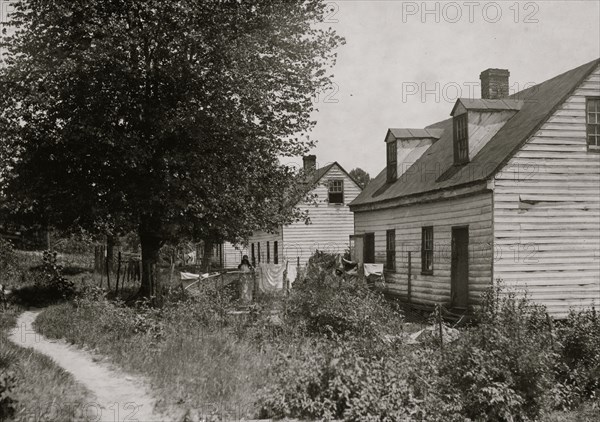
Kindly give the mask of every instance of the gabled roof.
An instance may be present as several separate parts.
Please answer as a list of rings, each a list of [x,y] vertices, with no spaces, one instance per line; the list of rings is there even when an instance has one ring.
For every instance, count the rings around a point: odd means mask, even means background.
[[[439,139],[443,131],[438,129],[420,129],[398,128],[391,128],[387,131],[390,133],[397,139]]]
[[[360,184],[340,165],[337,161],[315,170],[310,180],[306,185],[304,192],[306,194],[315,188],[323,177],[335,166],[336,166],[354,183],[355,183],[358,188],[362,190]],[[299,202],[303,200],[303,198],[299,200]]]
[[[483,111],[520,110],[525,102],[523,100],[507,98],[505,99],[477,99],[459,98],[456,102],[450,114],[453,116],[457,108],[460,103],[466,110]]]
[[[385,167],[350,205],[355,210],[359,206],[421,195],[430,192],[470,185],[487,180],[503,167],[503,166],[567,98],[600,63],[600,58],[539,84],[510,96],[509,100],[523,100],[522,109],[508,120],[490,141],[467,163],[458,168],[451,178],[439,178],[454,166],[453,153],[452,118],[430,125],[427,129],[443,129],[442,135],[395,183],[387,184]]]

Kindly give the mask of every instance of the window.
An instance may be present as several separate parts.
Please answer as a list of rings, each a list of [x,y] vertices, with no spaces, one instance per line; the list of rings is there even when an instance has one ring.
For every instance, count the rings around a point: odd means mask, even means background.
[[[258,259],[258,263],[262,262],[261,261],[261,252],[260,241],[257,245],[257,251]]]
[[[396,271],[396,255],[395,238],[396,234],[395,230],[386,230],[386,270],[392,271]]]
[[[363,262],[364,263],[375,263],[375,244],[374,233],[364,233],[364,238]]]
[[[278,241],[274,241],[273,248],[273,260],[274,264],[278,264]]]
[[[255,245],[253,242],[251,245],[251,253],[252,265],[255,266],[256,266],[256,260],[255,249]]]
[[[454,117],[453,121],[454,137],[454,160],[456,164],[460,164],[465,163],[469,161],[468,132],[468,125],[467,112],[458,116]]]
[[[397,141],[387,142],[387,182],[390,183],[396,181],[397,177]]]
[[[343,180],[329,180],[329,192],[328,199],[330,204],[344,204]]]
[[[587,143],[589,148],[595,150],[600,150],[600,97],[596,98],[586,98],[586,123]]]
[[[434,246],[433,239],[433,227],[423,227],[422,230],[421,260],[422,260],[422,274],[433,274],[433,250]]]
[[[268,240],[266,243],[266,253],[267,263],[270,263],[270,243]]]

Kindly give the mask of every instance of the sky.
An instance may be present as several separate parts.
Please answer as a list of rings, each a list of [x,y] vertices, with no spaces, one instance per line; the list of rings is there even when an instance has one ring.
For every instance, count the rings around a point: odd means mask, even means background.
[[[385,149],[384,138],[388,128],[421,128],[447,118],[457,97],[480,98],[479,73],[488,68],[509,69],[511,92],[516,92],[600,57],[600,0],[567,0],[519,1],[513,0],[473,1],[330,0],[326,24],[347,40],[338,50],[338,60],[332,71],[334,75],[332,89],[319,96],[314,118],[318,122],[310,138],[319,141],[311,153],[316,155],[319,168],[337,160],[347,171],[359,166],[375,177],[385,167]],[[11,0],[0,0],[0,21],[5,20]],[[283,161],[301,166],[301,158]]]
[[[314,114],[317,124],[310,137],[318,141],[317,146],[310,152],[316,155],[319,167],[336,160],[348,171],[359,166],[375,177],[385,166],[385,137],[388,127],[421,128],[447,118],[457,97],[480,97],[479,75],[485,68],[509,69],[511,94],[600,57],[600,0],[570,1],[461,1],[451,2],[336,0],[330,2],[331,11],[327,19],[330,26],[346,39],[346,44],[340,47],[331,90],[318,98],[318,112]]]

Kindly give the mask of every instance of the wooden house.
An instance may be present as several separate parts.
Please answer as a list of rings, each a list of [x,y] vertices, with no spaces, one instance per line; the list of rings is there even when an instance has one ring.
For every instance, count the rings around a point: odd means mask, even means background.
[[[360,193],[361,189],[357,182],[336,162],[317,169],[315,155],[304,156],[304,171],[311,176],[306,190],[308,196],[316,195],[316,201],[306,202],[302,201],[296,205],[302,211],[308,210],[309,224],[298,222],[281,227],[276,233],[256,232],[249,240],[249,256],[254,265],[261,262],[272,263],[280,263],[286,260],[300,267],[306,264],[310,256],[317,250],[335,253],[344,253],[349,247],[349,236],[354,233],[354,217],[348,206]]]
[[[572,308],[600,306],[600,60],[595,60],[510,96],[507,70],[489,69],[481,73],[482,99],[457,99],[449,118],[422,129],[389,129],[387,133],[387,166],[350,205],[355,217],[355,239],[360,260],[385,264],[386,289],[417,305],[431,306],[437,303],[462,310],[476,304],[481,293],[499,279],[505,286],[528,290],[530,298],[546,305],[552,315],[562,317]]]

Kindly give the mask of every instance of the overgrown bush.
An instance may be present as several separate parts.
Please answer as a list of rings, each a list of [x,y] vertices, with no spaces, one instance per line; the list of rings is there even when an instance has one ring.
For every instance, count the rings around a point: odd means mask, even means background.
[[[305,276],[294,284],[288,304],[288,312],[289,322],[296,324],[301,328],[312,334],[324,335],[328,337],[337,336],[358,338],[366,341],[382,338],[384,334],[396,333],[401,329],[402,314],[397,306],[392,302],[387,302],[381,293],[370,290],[364,283],[346,281],[335,275],[336,257],[334,255],[318,252],[310,258]]]
[[[498,286],[487,291],[482,300],[482,305],[476,316],[477,324],[464,332],[460,339],[446,348],[439,369],[441,377],[437,394],[458,394],[459,413],[474,420],[499,421],[513,420],[520,421],[537,418],[544,408],[546,395],[553,384],[553,367],[557,356],[553,349],[553,340],[547,321],[545,308],[535,304],[513,292],[503,292]]]
[[[577,312],[571,311],[565,321],[561,321],[557,326],[556,335],[561,359],[557,367],[557,386],[554,390],[556,394],[555,399],[558,405],[565,409],[573,408],[585,400],[595,400],[600,399],[600,317],[594,309]]]
[[[75,295],[76,291],[74,283],[63,276],[63,267],[57,263],[57,253],[50,251],[44,251],[42,257],[43,261],[42,264],[29,270],[27,275],[29,284],[14,290],[13,295],[16,303],[27,306],[34,306],[39,307],[65,300],[72,299]]]
[[[0,237],[0,284],[5,285],[11,284],[18,279],[20,274],[18,262],[18,258],[14,250],[11,242],[5,239]]]
[[[16,402],[13,390],[16,383],[16,376],[13,370],[9,369],[12,364],[13,366],[16,359],[13,353],[7,350],[0,350],[0,421],[8,420],[14,416]],[[0,338],[0,342],[5,339]]]
[[[281,354],[274,359],[273,371],[280,382],[263,390],[261,405],[261,417],[290,417],[326,420],[342,419],[348,421],[387,421],[422,420],[425,414],[422,404],[427,381],[421,376],[424,369],[430,369],[431,356],[407,350],[396,356],[391,355],[384,358],[372,355],[361,354],[347,342],[318,342],[307,346],[292,354]],[[436,372],[432,371],[426,377]]]

